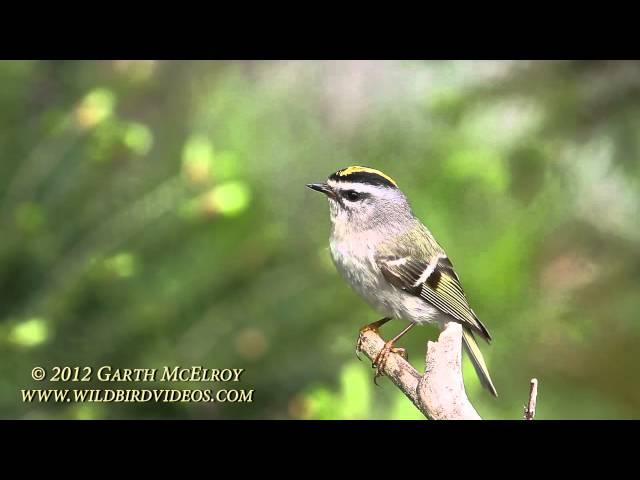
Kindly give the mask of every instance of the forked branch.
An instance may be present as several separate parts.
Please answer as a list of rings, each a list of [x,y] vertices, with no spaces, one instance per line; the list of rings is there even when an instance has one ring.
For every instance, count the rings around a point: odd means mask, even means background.
[[[480,420],[481,418],[467,397],[464,386],[462,372],[462,326],[455,322],[449,322],[440,334],[437,342],[428,342],[427,346],[425,374],[421,375],[414,367],[398,354],[390,354],[384,366],[383,372],[413,403],[427,418],[438,420],[451,420],[455,419],[472,420]],[[362,334],[362,351],[372,362],[384,346],[385,342],[375,331],[369,330]],[[537,391],[537,382],[534,378],[532,382],[529,402],[526,412],[526,418],[532,419],[535,414],[535,407]]]

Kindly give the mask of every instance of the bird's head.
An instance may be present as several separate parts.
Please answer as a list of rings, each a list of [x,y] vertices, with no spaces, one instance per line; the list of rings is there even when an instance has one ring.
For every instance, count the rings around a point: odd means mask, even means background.
[[[394,223],[413,216],[406,198],[393,179],[379,170],[361,166],[351,166],[334,172],[324,183],[307,184],[307,187],[325,194],[329,202],[331,220],[334,226],[355,231],[365,231],[386,224]]]

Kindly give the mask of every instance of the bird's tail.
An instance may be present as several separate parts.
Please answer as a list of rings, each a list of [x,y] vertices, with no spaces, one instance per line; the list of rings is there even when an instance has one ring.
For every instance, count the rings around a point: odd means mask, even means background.
[[[475,338],[471,330],[463,326],[463,344],[468,354],[482,385],[493,395],[497,397],[497,392],[492,382],[489,372]]]

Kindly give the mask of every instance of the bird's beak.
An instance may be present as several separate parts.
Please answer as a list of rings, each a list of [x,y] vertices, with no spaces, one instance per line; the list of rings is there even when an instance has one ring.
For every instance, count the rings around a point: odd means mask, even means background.
[[[309,188],[322,193],[333,198],[335,197],[333,189],[328,185],[324,183],[318,183],[314,184],[307,184],[306,186]]]

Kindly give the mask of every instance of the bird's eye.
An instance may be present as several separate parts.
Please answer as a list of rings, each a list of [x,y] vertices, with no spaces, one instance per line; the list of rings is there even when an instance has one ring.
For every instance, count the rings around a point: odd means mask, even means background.
[[[348,190],[343,193],[344,197],[350,201],[356,201],[360,199],[361,197],[360,193],[357,192],[353,190]]]

